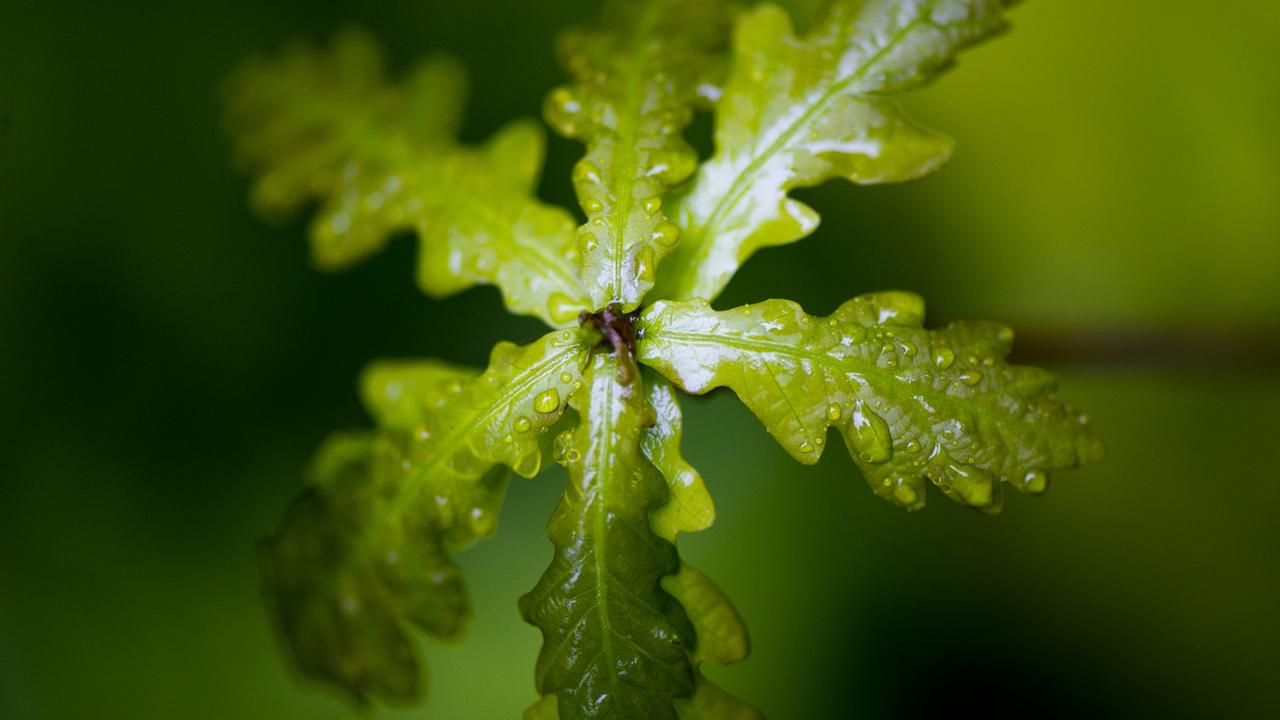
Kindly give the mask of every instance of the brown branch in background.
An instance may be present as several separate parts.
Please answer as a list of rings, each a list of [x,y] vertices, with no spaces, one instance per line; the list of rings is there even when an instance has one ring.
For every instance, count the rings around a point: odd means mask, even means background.
[[[1280,374],[1280,329],[1218,331],[1206,330],[1170,330],[1151,328],[1114,328],[1109,329],[1049,330],[1018,330],[1011,357],[1013,362],[1053,367],[1083,367],[1182,370],[1229,372],[1249,371]]]

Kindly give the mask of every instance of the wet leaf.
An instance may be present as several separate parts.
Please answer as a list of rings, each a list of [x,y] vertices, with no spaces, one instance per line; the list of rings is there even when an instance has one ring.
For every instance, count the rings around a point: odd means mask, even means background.
[[[689,189],[674,200],[672,214],[685,239],[665,262],[655,297],[714,299],[743,262],[759,248],[793,242],[813,232],[820,219],[811,208],[787,196],[790,190],[838,177],[865,184],[910,180],[933,171],[952,153],[949,138],[912,122],[896,105],[893,95],[922,84],[947,67],[958,51],[1004,28],[1001,0],[835,0],[825,17],[802,38],[795,38],[788,15],[777,7],[765,4],[743,14],[735,27],[732,71],[716,106],[715,153],[699,170]]]
[[[459,571],[446,554],[494,533],[509,467],[526,476],[536,473],[542,458],[540,438],[565,412],[560,393],[567,397],[581,381],[579,367],[594,336],[576,331],[558,331],[522,349],[505,343],[496,348],[489,368],[483,374],[435,361],[376,363],[365,372],[361,390],[367,407],[379,424],[379,430],[333,436],[317,456],[312,486],[286,514],[277,534],[264,545],[263,564],[267,593],[282,635],[301,673],[342,688],[361,703],[375,698],[396,704],[421,695],[423,672],[406,625],[412,625],[439,639],[452,640],[461,635],[469,604]]]
[[[680,569],[674,545],[653,533],[648,513],[666,497],[666,485],[656,469],[645,460],[640,446],[648,411],[644,395],[635,387],[618,383],[618,364],[614,355],[596,354],[582,390],[571,400],[582,421],[557,444],[561,460],[569,470],[565,493],[551,519],[547,533],[555,546],[553,561],[534,589],[519,600],[523,617],[542,631],[544,643],[537,662],[536,685],[541,694],[556,695],[561,720],[584,718],[676,719],[675,699],[693,695],[694,676],[687,649],[693,645],[694,631],[682,607],[662,586],[660,580]]]
[[[578,232],[582,281],[596,310],[614,301],[630,312],[654,284],[656,263],[679,242],[680,229],[670,222],[661,202],[667,188],[687,178],[696,168],[697,156],[680,135],[692,116],[699,88],[723,38],[728,6],[721,0],[615,0],[607,4],[601,20],[592,28],[573,31],[563,36],[559,52],[573,82],[552,92],[545,103],[548,122],[565,136],[580,139],[587,145],[586,155],[576,164],[572,179],[588,221]]]
[[[240,163],[258,175],[253,190],[254,205],[268,216],[289,216],[314,198],[323,204],[310,230],[315,263],[326,270],[344,267],[381,249],[396,231],[416,230],[421,244],[417,278],[425,293],[445,296],[478,284],[496,284],[512,312],[535,315],[556,326],[569,325],[588,302],[577,280],[572,218],[565,210],[540,203],[534,196],[546,143],[541,129],[529,121],[513,121],[480,147],[458,146],[454,137],[465,94],[465,75],[457,62],[441,56],[421,62],[399,85],[385,81],[381,56],[373,42],[361,32],[338,34],[327,51],[298,45],[274,60],[249,63],[228,85],[227,117]]]
[[[992,323],[956,323],[935,331],[923,329],[923,300],[909,293],[881,293],[854,298],[827,318],[809,316],[795,303],[776,299],[719,313],[701,301],[659,302],[641,316],[640,361],[654,367],[685,390],[699,395],[722,385],[733,390],[791,455],[803,463],[815,463],[824,450],[828,426],[839,429],[849,450],[878,495],[908,508],[922,507],[926,478],[958,502],[994,511],[1001,506],[1000,482],[1034,492],[1043,491],[1049,471],[1096,460],[1102,452],[1081,413],[1058,399],[1054,377],[1044,371],[1005,363],[1014,336],[1008,328]]]

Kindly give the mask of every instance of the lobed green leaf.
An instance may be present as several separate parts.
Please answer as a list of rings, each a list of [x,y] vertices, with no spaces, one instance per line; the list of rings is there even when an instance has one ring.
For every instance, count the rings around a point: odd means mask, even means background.
[[[228,84],[227,117],[240,163],[258,174],[253,191],[254,205],[264,214],[287,217],[315,197],[324,203],[311,228],[312,254],[321,269],[339,269],[380,250],[397,231],[416,230],[421,244],[417,278],[425,293],[443,297],[477,284],[496,284],[512,312],[535,315],[556,326],[570,324],[587,301],[575,270],[574,223],[567,211],[538,202],[534,196],[546,143],[541,129],[528,121],[512,122],[481,147],[459,147],[454,138],[465,94],[464,70],[450,58],[433,58],[418,65],[400,86],[385,82],[381,57],[374,43],[362,33],[351,31],[337,36],[328,52],[298,46],[277,60],[251,62]]]
[[[654,532],[673,544],[679,532],[695,532],[711,527],[715,518],[715,508],[700,474],[681,456],[680,445],[683,431],[682,414],[675,391],[670,382],[655,373],[645,372],[644,377],[646,397],[653,424],[642,431],[640,442],[642,454],[667,482],[668,492],[666,501],[654,510],[650,519]]]
[[[405,627],[409,623],[442,640],[457,639],[466,619],[468,602],[459,571],[446,555],[494,532],[509,468],[531,477],[541,465],[543,439],[564,413],[564,398],[581,385],[581,365],[596,337],[586,331],[557,331],[523,348],[504,343],[497,347],[484,374],[434,361],[376,363],[365,372],[360,393],[381,430],[333,437],[318,454],[312,487],[287,514],[277,534],[264,545],[263,564],[267,592],[284,639],[301,673],[342,688],[358,701],[406,702],[422,694],[422,669]]]
[[[412,512],[390,512],[405,480],[408,438],[401,434],[369,433],[331,436],[318,455],[313,472],[313,485],[288,511],[277,534],[263,546],[262,563],[267,594],[280,632],[298,669],[306,676],[337,686],[362,705],[374,699],[400,704],[421,696],[425,678],[415,647],[404,626],[412,625],[439,640],[458,640],[467,618],[469,602],[459,569],[447,556],[448,547],[491,534],[506,483],[506,472],[497,469],[448,499],[454,513],[439,512],[432,502],[416,502]],[[468,518],[468,524],[454,525],[457,514]]]
[[[813,209],[787,196],[790,190],[841,177],[860,184],[908,181],[933,171],[951,155],[952,143],[947,137],[913,123],[896,105],[891,96],[927,81],[943,70],[960,50],[1003,29],[1002,0],[834,0],[825,17],[802,38],[795,38],[786,12],[767,4],[742,14],[735,28],[732,71],[716,105],[715,154],[701,167],[690,187],[674,200],[672,216],[684,230],[682,244],[667,258],[654,296],[674,299],[715,298],[743,262],[759,248],[793,242],[811,233],[820,221]]]
[[[545,643],[539,666],[539,689],[547,694],[525,711],[526,720],[545,718],[572,717],[678,717],[684,720],[716,720],[760,717],[754,709],[711,684],[698,669],[703,662],[726,664],[746,658],[750,644],[744,623],[724,593],[702,573],[673,559],[676,533],[703,530],[714,520],[714,509],[700,476],[680,455],[681,415],[673,387],[664,379],[646,372],[643,399],[633,389],[615,384],[616,360],[597,359],[600,384],[589,384],[599,400],[584,400],[580,413],[616,406],[619,425],[594,432],[620,443],[594,456],[594,481],[572,473],[591,456],[581,450],[583,427],[563,434],[557,444],[559,459],[571,469],[569,490],[552,522],[551,535],[558,545],[556,558],[537,588],[520,602],[527,620],[543,629]],[[608,685],[617,661],[615,648],[606,647],[605,634],[625,632],[623,666],[630,668],[636,661],[633,651],[657,663],[646,644],[631,646],[634,624],[657,612],[656,627],[679,626],[687,616],[689,625],[680,633],[685,659],[673,651],[664,657],[672,666],[693,671],[690,697],[673,696],[670,675],[647,665],[639,672],[628,670],[617,678],[626,688],[641,682],[642,688],[624,691],[623,699],[650,705],[617,704]],[[551,693],[557,680],[567,683],[585,678],[594,685],[574,690],[576,696],[568,700]],[[629,554],[638,548],[643,555],[660,554],[665,562],[656,588],[651,556],[639,561]],[[624,497],[605,500],[611,478],[623,484]],[[623,516],[608,502],[632,505]],[[659,478],[666,478],[666,501],[656,500],[663,493]],[[584,514],[594,521],[587,531]],[[606,599],[621,593],[622,601]],[[624,542],[609,542],[615,534]]]
[[[578,232],[582,282],[596,310],[614,301],[630,312],[654,284],[656,264],[678,243],[680,233],[661,208],[666,189],[688,177],[696,168],[697,156],[680,135],[689,122],[704,77],[723,38],[728,11],[724,0],[615,0],[607,5],[600,23],[594,28],[567,33],[562,39],[560,53],[573,81],[548,95],[545,115],[552,126],[566,136],[584,141],[588,152],[575,166],[572,180],[589,221]]]
[[[690,653],[690,660],[695,670],[695,690],[692,697],[676,700],[676,709],[681,720],[751,720],[762,717],[755,709],[711,683],[698,669],[704,662],[725,665],[745,659],[751,650],[746,624],[723,591],[701,572],[682,562],[678,573],[662,578],[662,585],[684,608],[693,626],[696,642]],[[646,370],[644,377],[648,404],[653,414],[653,425],[642,432],[641,449],[645,457],[667,480],[668,499],[650,513],[650,523],[656,535],[674,544],[679,532],[695,532],[710,527],[715,517],[714,506],[700,475],[681,455],[682,415],[675,390],[666,379]]]
[[[543,695],[556,695],[561,720],[584,718],[676,719],[675,699],[693,695],[694,677],[687,651],[694,641],[693,629],[682,607],[659,583],[680,568],[674,544],[655,535],[649,524],[649,511],[662,502],[667,491],[662,478],[641,452],[641,437],[649,414],[644,394],[618,382],[618,361],[613,354],[597,353],[587,374],[584,389],[571,400],[581,419],[579,426],[557,439],[557,452],[569,475],[565,493],[550,522],[547,534],[555,546],[553,561],[534,589],[519,600],[522,616],[542,631],[544,643],[537,662],[536,687]]]
[[[841,431],[848,449],[877,494],[909,509],[923,506],[926,478],[959,503],[995,511],[1001,506],[1000,481],[1033,493],[1043,490],[1050,470],[1073,467],[1099,458],[1102,450],[1087,426],[1087,418],[1058,398],[1055,379],[1043,370],[1007,365],[1013,334],[1008,328],[993,323],[956,323],[939,330],[923,329],[923,300],[908,293],[880,293],[852,299],[827,318],[814,318],[790,301],[774,300],[722,312],[713,310],[703,301],[661,301],[640,317],[639,361],[655,368],[685,390],[699,395],[722,385],[734,391],[789,453],[802,463],[816,463],[824,448],[828,426]]]

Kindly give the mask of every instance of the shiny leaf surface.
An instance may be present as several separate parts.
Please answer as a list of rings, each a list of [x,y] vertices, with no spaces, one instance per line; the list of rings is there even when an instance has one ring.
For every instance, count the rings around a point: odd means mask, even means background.
[[[725,665],[745,659],[751,650],[746,625],[727,596],[707,576],[683,562],[678,573],[662,578],[662,586],[680,602],[693,625],[696,642],[689,659],[696,671],[694,696],[675,702],[680,720],[732,720],[762,717],[755,709],[715,686],[698,669],[703,662]],[[674,544],[679,532],[695,532],[710,527],[715,517],[714,506],[700,475],[680,454],[683,419],[675,390],[667,380],[647,370],[645,376],[647,398],[655,423],[643,431],[640,444],[643,454],[667,481],[669,493],[666,501],[649,515],[651,526],[658,536]]]
[[[580,331],[558,331],[526,347],[499,344],[484,374],[435,361],[376,363],[365,372],[360,393],[381,430],[332,437],[316,460],[314,485],[287,514],[277,535],[264,547],[263,563],[267,587],[280,629],[299,669],[306,675],[339,686],[361,703],[374,698],[399,703],[420,695],[422,670],[404,625],[411,624],[440,639],[458,638],[469,606],[458,569],[445,553],[493,534],[509,468],[530,476],[541,466],[541,437],[564,413],[563,401],[581,381],[579,367],[594,336]]]
[[[947,137],[913,123],[895,104],[892,95],[924,83],[946,67],[958,51],[1004,28],[1001,0],[836,0],[823,20],[802,38],[795,38],[787,13],[767,4],[742,15],[735,30],[732,73],[716,106],[716,153],[701,167],[689,190],[675,200],[672,215],[684,231],[684,240],[666,262],[656,293],[657,297],[714,299],[742,263],[759,248],[793,242],[813,232],[820,219],[811,208],[787,196],[790,190],[841,177],[860,184],[906,181],[931,172],[950,156],[952,144]]]
[[[656,469],[645,460],[640,446],[648,411],[644,394],[637,387],[620,385],[616,358],[610,354],[596,354],[582,391],[571,400],[581,419],[580,425],[557,441],[557,453],[569,471],[566,491],[549,524],[548,534],[556,548],[553,561],[535,588],[519,601],[523,617],[542,631],[544,643],[537,662],[536,686],[543,695],[556,694],[561,719],[612,718],[676,719],[674,700],[692,695],[695,680],[686,649],[693,644],[693,629],[681,605],[659,583],[680,568],[674,545],[654,534],[649,524],[649,511],[665,499],[666,486]]]
[[[674,544],[679,532],[696,532],[710,527],[715,520],[715,509],[701,476],[681,455],[680,446],[683,430],[683,419],[676,393],[670,382],[655,373],[645,372],[645,389],[654,424],[644,429],[641,436],[641,450],[646,460],[656,468],[667,482],[668,494],[666,501],[651,514],[651,524],[656,534]]]
[[[641,317],[640,360],[697,395],[722,386],[732,389],[794,458],[809,465],[819,460],[830,426],[839,429],[849,450],[878,495],[908,508],[923,507],[926,478],[958,502],[994,511],[1001,506],[1000,482],[1034,492],[1043,491],[1049,470],[1072,467],[1098,458],[1102,452],[1083,415],[1057,398],[1055,378],[1043,371],[1005,363],[1014,336],[1008,328],[992,323],[956,323],[935,331],[923,329],[923,300],[908,293],[881,293],[854,298],[827,318],[809,317],[797,304],[777,299],[718,313],[701,301],[659,302]]]
[[[550,93],[546,105],[546,118],[561,134],[584,141],[588,150],[573,171],[574,186],[589,220],[578,232],[582,280],[595,310],[615,301],[628,311],[634,309],[654,283],[656,263],[679,242],[680,230],[669,221],[661,203],[666,189],[688,177],[696,169],[697,157],[680,135],[692,115],[702,77],[714,60],[713,52],[721,42],[728,9],[722,0],[615,0],[609,3],[600,22],[591,29],[569,32],[562,38],[560,54],[573,82]]]
[[[316,265],[326,269],[342,268],[382,248],[396,231],[416,230],[422,244],[416,277],[425,293],[443,297],[477,284],[496,284],[511,311],[538,316],[553,325],[567,325],[587,303],[576,277],[572,218],[566,211],[537,202],[533,194],[541,169],[545,140],[541,129],[526,120],[509,124],[481,147],[461,147],[453,140],[465,93],[464,71],[448,57],[421,62],[400,85],[386,82],[378,49],[364,34],[352,31],[338,36],[326,52],[298,46],[276,60],[249,63],[228,85],[227,117],[240,163],[259,175],[253,190],[254,205],[267,216],[287,216],[314,198],[324,203],[311,228],[312,250]]]
[[[262,552],[268,591],[284,639],[302,673],[341,687],[358,701],[402,702],[421,693],[425,680],[408,626],[447,641],[460,636],[468,613],[465,587],[448,554],[492,533],[509,471],[533,478],[549,450],[569,470],[564,494],[548,526],[553,563],[518,607],[544,638],[534,677],[540,697],[524,714],[529,719],[759,720],[760,712],[710,683],[701,666],[739,662],[751,651],[746,625],[721,588],[676,555],[677,535],[709,528],[716,512],[702,477],[681,455],[682,415],[675,388],[699,395],[721,386],[736,392],[792,457],[816,463],[834,426],[877,494],[911,510],[924,505],[926,479],[959,502],[992,512],[1000,508],[1002,483],[1040,493],[1051,471],[1091,461],[1102,454],[1081,413],[1059,400],[1052,375],[1006,363],[1013,332],[992,323],[962,323],[926,330],[920,297],[894,292],[857,297],[822,319],[783,299],[717,312],[708,304],[754,250],[797,240],[816,228],[817,214],[788,193],[837,177],[864,184],[910,180],[935,170],[951,153],[951,140],[906,118],[893,97],[935,77],[965,48],[1003,29],[1005,0],[834,0],[800,39],[783,11],[765,4],[740,14],[728,59],[722,52],[732,15],[725,0],[612,0],[596,25],[564,34],[560,51],[571,82],[547,96],[545,117],[557,131],[587,146],[571,177],[587,223],[535,200],[545,138],[535,124],[517,120],[474,148],[455,141],[466,86],[459,66],[444,57],[422,62],[399,84],[386,82],[378,50],[360,33],[341,34],[327,51],[299,47],[243,70],[229,85],[227,115],[240,161],[258,174],[253,201],[267,215],[284,215],[321,202],[311,233],[314,258],[325,269],[345,266],[381,249],[396,232],[413,229],[421,240],[417,279],[427,294],[444,296],[477,284],[496,284],[509,308],[563,328],[525,346],[498,343],[483,373],[437,361],[383,361],[367,368],[360,394],[378,429],[333,436],[320,453],[313,482]],[[716,153],[702,166],[682,135],[696,108],[714,104]]]

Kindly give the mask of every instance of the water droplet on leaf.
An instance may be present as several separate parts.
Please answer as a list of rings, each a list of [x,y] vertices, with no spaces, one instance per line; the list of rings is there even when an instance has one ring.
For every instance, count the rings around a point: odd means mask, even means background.
[[[558,390],[555,388],[550,388],[536,395],[534,403],[534,409],[540,413],[546,414],[554,412],[559,408],[560,399]]]

